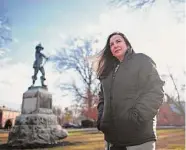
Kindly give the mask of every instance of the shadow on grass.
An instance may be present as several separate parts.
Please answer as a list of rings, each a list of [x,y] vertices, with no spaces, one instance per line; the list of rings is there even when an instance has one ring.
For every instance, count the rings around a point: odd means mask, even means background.
[[[0,144],[0,150],[11,150],[26,149],[34,149],[47,148],[51,148],[58,147],[63,146],[61,147],[66,146],[73,146],[78,145],[83,143],[81,142],[74,142],[62,141],[64,142],[59,142],[56,144],[38,144],[30,145],[18,146],[14,146],[14,147],[7,144]]]

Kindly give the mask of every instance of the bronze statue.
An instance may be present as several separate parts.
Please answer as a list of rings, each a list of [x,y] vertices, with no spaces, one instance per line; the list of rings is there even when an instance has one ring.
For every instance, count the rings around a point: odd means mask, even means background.
[[[42,53],[40,52],[45,48],[40,44],[39,44],[34,48],[36,49],[35,54],[35,60],[33,65],[34,71],[34,75],[32,77],[33,82],[32,86],[34,86],[36,79],[37,81],[37,77],[38,71],[40,71],[42,75],[40,78],[41,79],[41,83],[42,87],[46,87],[46,85],[44,83],[45,79],[46,81],[45,74],[44,66],[46,62],[49,58],[47,57]],[[45,60],[45,62],[43,62],[43,57]]]

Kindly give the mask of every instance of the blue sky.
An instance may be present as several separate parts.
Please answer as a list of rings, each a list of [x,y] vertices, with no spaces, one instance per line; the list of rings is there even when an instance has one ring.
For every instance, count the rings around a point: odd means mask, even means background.
[[[35,41],[42,41],[47,43],[51,36],[55,35],[56,37],[58,33],[62,33],[65,35],[73,35],[80,34],[82,28],[86,23],[90,23],[90,24],[98,22],[99,14],[103,12],[107,4],[105,0],[100,1],[96,0],[88,1],[87,0],[75,1],[74,0],[68,1],[54,0],[56,1],[48,0],[17,0],[13,1],[9,0],[5,0],[5,7],[8,11],[8,16],[10,17],[12,24],[12,34],[15,39],[22,43],[22,47],[21,45],[12,43],[11,48],[13,49],[12,54],[16,60],[25,60],[23,56],[30,55],[31,51],[26,47],[27,43],[29,45]]]
[[[11,108],[20,109],[20,105],[22,101],[22,95],[31,83],[31,77],[33,73],[32,65],[34,60],[35,45],[41,42],[45,46],[44,53],[48,56],[64,45],[68,38],[80,36],[87,37],[100,35],[100,40],[97,46],[101,51],[106,41],[107,36],[114,31],[120,31],[126,34],[136,52],[144,53],[153,58],[157,65],[160,74],[167,74],[167,67],[168,65],[177,79],[182,79],[182,73],[185,66],[185,22],[178,22],[175,18],[175,14],[168,1],[158,1],[152,8],[134,11],[130,11],[124,7],[118,8],[111,8],[108,4],[108,0],[35,0],[0,0],[0,3],[4,1],[4,5],[7,10],[11,23],[13,42],[2,49],[0,51],[7,51],[4,55],[0,57],[0,62],[1,66],[0,73],[0,105],[5,105]],[[46,73],[47,83],[49,87],[49,91],[53,94],[53,100],[54,104],[63,107],[71,105],[72,101],[70,96],[67,98],[61,97],[61,92],[57,86],[59,80],[70,81],[71,79],[68,74],[60,74],[52,68],[52,64],[48,63],[46,66]],[[170,82],[166,87],[171,94],[173,87]],[[182,11],[184,9],[184,5],[180,5],[177,9]],[[178,82],[184,82],[182,80]]]

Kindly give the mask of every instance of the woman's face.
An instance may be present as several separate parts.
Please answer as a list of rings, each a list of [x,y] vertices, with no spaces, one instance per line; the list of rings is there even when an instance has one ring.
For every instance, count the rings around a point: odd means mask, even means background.
[[[120,35],[116,35],[118,34],[114,35],[110,38],[110,47],[112,55],[116,57],[119,61],[122,61],[124,57],[125,53],[127,49],[127,46],[122,36]]]

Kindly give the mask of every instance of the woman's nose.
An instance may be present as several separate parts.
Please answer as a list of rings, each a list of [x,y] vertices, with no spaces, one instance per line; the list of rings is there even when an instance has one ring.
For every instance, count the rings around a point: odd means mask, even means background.
[[[116,43],[112,46],[115,48],[117,48],[118,45]]]

